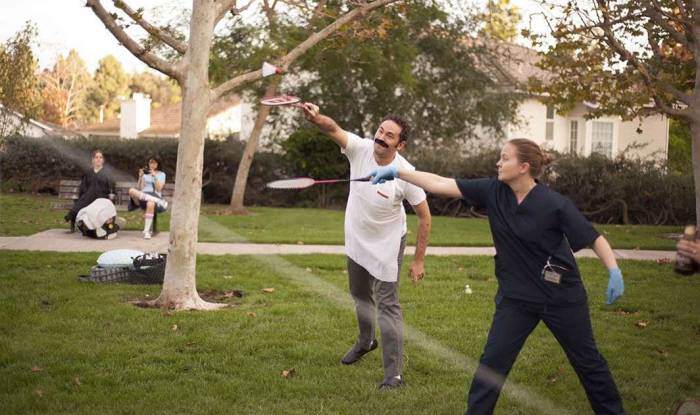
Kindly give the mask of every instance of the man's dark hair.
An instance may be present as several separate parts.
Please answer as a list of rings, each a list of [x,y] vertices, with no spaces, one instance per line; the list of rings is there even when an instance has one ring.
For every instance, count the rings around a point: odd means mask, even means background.
[[[407,120],[400,116],[394,114],[386,115],[382,121],[382,123],[387,120],[391,120],[400,126],[401,130],[399,138],[399,142],[408,141],[409,135],[410,137],[411,127]]]

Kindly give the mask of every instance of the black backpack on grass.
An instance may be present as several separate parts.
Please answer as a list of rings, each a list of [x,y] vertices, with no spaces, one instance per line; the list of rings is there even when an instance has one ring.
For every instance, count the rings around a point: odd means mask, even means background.
[[[119,282],[137,284],[163,284],[165,267],[167,259],[167,254],[149,253],[133,258],[133,266],[125,266],[103,267],[99,265],[92,266],[90,276],[80,276],[79,280],[83,282],[108,283],[113,282]]]

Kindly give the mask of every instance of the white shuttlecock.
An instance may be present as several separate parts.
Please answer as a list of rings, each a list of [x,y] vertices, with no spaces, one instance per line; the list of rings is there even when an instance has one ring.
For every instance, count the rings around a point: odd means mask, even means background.
[[[470,289],[470,285],[466,284],[468,285],[465,285],[465,294],[472,294],[473,292],[471,288]]]
[[[271,76],[272,75],[276,74],[280,74],[284,71],[280,68],[267,62],[264,62],[262,68],[262,73],[263,77]]]

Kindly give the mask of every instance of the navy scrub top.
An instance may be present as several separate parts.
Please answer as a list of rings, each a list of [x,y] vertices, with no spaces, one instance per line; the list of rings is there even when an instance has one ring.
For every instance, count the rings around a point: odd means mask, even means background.
[[[486,208],[496,252],[495,261],[495,272],[500,285],[496,298],[497,303],[505,297],[546,304],[561,305],[578,303],[586,300],[586,294],[572,250],[576,251],[591,245],[600,235],[569,199],[539,183],[530,191],[519,206],[513,190],[506,184],[494,178],[479,179],[455,179],[465,201],[476,206]],[[543,280],[543,269],[548,260],[562,276],[560,284]]]

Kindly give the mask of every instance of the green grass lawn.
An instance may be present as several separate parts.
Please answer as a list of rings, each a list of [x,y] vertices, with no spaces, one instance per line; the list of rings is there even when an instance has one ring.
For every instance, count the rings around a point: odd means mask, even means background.
[[[342,256],[247,257],[199,256],[197,269],[199,291],[242,289],[245,297],[231,300],[232,307],[221,311],[174,313],[134,307],[128,301],[157,297],[159,286],[78,283],[76,274],[88,272],[97,255],[0,251],[0,399],[0,411],[4,414],[49,413],[53,414],[140,413],[329,414],[453,414],[463,412],[473,364],[482,350],[494,307],[495,284],[491,259],[484,257],[448,257],[427,259],[427,280],[414,290],[405,278],[400,291],[406,325],[406,388],[388,394],[375,390],[382,377],[380,353],[373,352],[355,366],[341,366],[339,359],[353,342],[356,332]],[[669,414],[678,400],[700,396],[700,304],[700,279],[674,276],[669,265],[622,261],[626,279],[626,294],[615,306],[604,306],[605,272],[596,260],[581,260],[599,348],[608,360],[629,414]],[[526,399],[542,401],[556,414],[580,414],[591,413],[582,388],[553,336],[541,324],[528,340],[510,376],[506,390],[523,387]],[[542,411],[505,391],[497,407],[498,414],[538,414]],[[295,375],[285,379],[280,373],[294,368]],[[464,284],[471,284],[473,295],[464,294]],[[260,291],[267,286],[276,289],[270,294]]]
[[[203,205],[202,214],[227,229],[232,230],[244,240],[259,243],[296,243],[300,241],[306,244],[343,244],[343,212],[334,210],[281,208],[251,208],[253,214],[248,216],[230,216],[217,214],[225,207],[218,205]],[[67,226],[62,219],[66,211],[52,209],[51,204],[56,201],[56,197],[36,196],[17,194],[0,193],[0,236],[29,235],[42,230]],[[666,236],[672,233],[682,233],[682,227],[670,226],[647,226],[597,225],[596,228],[608,238],[614,248],[675,250],[675,241]],[[444,217],[434,217],[430,243],[434,246],[491,246],[492,242],[487,220]],[[210,242],[235,242],[241,239],[232,239],[231,232],[222,232],[214,227],[200,228],[199,240]],[[142,229],[143,221],[141,212],[119,212],[127,219],[127,229],[136,230]],[[409,243],[415,243],[416,216],[408,215]],[[169,226],[169,212],[159,215],[159,229],[167,230]]]

